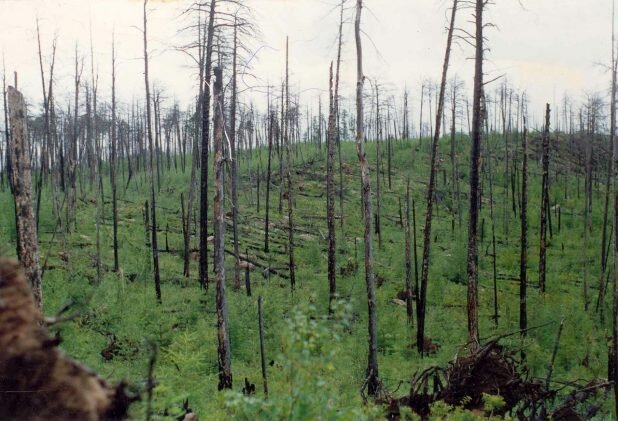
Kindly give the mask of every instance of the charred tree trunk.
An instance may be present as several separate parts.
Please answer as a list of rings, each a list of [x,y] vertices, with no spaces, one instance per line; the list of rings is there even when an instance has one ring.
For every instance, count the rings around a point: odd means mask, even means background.
[[[467,294],[467,306],[469,346],[473,353],[479,347],[477,288],[477,278],[478,274],[477,259],[478,252],[477,247],[479,204],[479,175],[482,127],[482,119],[481,100],[483,88],[483,62],[484,46],[483,31],[484,27],[483,16],[485,0],[476,0],[475,13],[476,26],[475,41],[476,45],[474,86],[473,97],[472,138],[470,165],[470,187],[469,210],[467,267],[467,279],[468,283]]]
[[[520,213],[521,221],[521,243],[520,266],[520,289],[519,324],[522,337],[526,335],[527,325],[527,252],[528,242],[527,238],[528,230],[527,212],[528,208],[528,154],[527,145],[528,141],[527,136],[528,136],[526,124],[524,118],[524,128],[522,142],[522,164],[521,209]]]
[[[149,171],[150,193],[151,227],[151,241],[155,287],[156,298],[159,303],[161,302],[161,294],[157,234],[156,209],[156,203],[154,179],[155,164],[154,155],[154,145],[151,121],[152,117],[151,112],[150,90],[148,64],[147,33],[147,4],[148,0],[144,0],[143,10],[144,16],[144,32],[143,36],[144,46],[144,69],[146,100],[146,123],[149,146]]]
[[[224,238],[225,234],[224,189],[224,179],[223,132],[224,128],[223,111],[222,69],[216,66],[214,70],[215,82],[213,93],[214,99],[214,122],[213,126],[214,136],[214,171],[215,179],[214,202],[214,218],[215,222],[214,229],[215,266],[216,288],[216,300],[218,339],[219,390],[232,388],[231,356],[228,329],[228,321],[225,286]]]
[[[204,57],[203,84],[203,94],[201,100],[201,114],[202,135],[201,144],[200,211],[199,272],[201,288],[208,289],[208,177],[209,134],[210,106],[210,88],[212,61],[212,55],[214,31],[214,24],[216,0],[211,0],[210,5],[208,27],[206,33],[206,41]]]
[[[114,272],[119,272],[118,239],[118,219],[117,198],[116,175],[116,161],[117,157],[116,132],[116,101],[115,82],[116,68],[115,45],[114,39],[112,42],[112,111],[111,134],[111,152],[110,175],[112,198],[113,237]]]
[[[328,272],[329,294],[329,313],[332,313],[333,307],[333,302],[336,298],[336,239],[335,216],[335,198],[334,167],[336,135],[336,107],[333,89],[333,67],[331,61],[329,84],[329,114],[327,140],[327,178],[326,182],[327,196],[327,215],[328,237]]]
[[[418,317],[417,334],[417,346],[418,352],[422,354],[424,350],[425,326],[425,318],[427,287],[429,273],[431,238],[431,233],[433,213],[433,206],[436,182],[436,173],[438,146],[440,135],[440,130],[443,114],[447,75],[448,71],[452,41],[456,15],[458,0],[454,0],[452,8],[451,19],[447,39],[446,50],[443,65],[442,74],[436,119],[435,131],[431,147],[430,175],[426,199],[427,205],[423,243],[423,255],[421,276],[420,295],[419,305],[417,308]]]
[[[362,55],[361,32],[360,28],[362,8],[362,0],[357,0],[356,6],[355,29],[355,36],[357,59],[356,113],[356,146],[361,172],[363,217],[364,222],[365,262],[365,276],[368,299],[368,334],[369,338],[368,363],[366,374],[366,382],[369,395],[374,396],[378,394],[381,383],[379,377],[377,347],[377,305],[373,265],[372,238],[372,220],[371,197],[369,166],[364,148],[363,127],[363,87],[364,81]]]
[[[545,124],[542,141],[542,189],[541,208],[540,221],[539,274],[539,289],[541,293],[545,293],[546,281],[546,253],[547,231],[547,216],[549,205],[549,136],[550,114],[550,105],[546,104]],[[585,300],[587,303],[587,296]]]
[[[235,17],[233,48],[232,90],[232,95],[230,107],[230,151],[231,155],[230,164],[231,171],[232,211],[233,243],[235,258],[234,285],[235,289],[240,289],[241,282],[240,279],[240,255],[238,237],[238,176],[237,172],[236,135],[236,113],[237,91],[237,45],[238,47],[237,30],[238,24]]]
[[[287,208],[288,218],[288,250],[289,260],[290,282],[292,292],[295,288],[296,281],[295,276],[294,241],[293,203],[292,164],[290,150],[291,143],[290,136],[290,116],[289,109],[290,105],[289,96],[289,72],[288,59],[289,55],[288,40],[286,36],[286,69],[285,92],[285,111],[283,123],[284,127],[284,136],[286,160],[287,198],[288,210]]]

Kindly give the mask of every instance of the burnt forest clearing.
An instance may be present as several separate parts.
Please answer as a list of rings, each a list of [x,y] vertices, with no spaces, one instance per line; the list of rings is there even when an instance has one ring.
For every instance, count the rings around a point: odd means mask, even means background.
[[[324,71],[324,92],[316,104],[308,104],[290,81],[289,45],[286,38],[281,81],[253,91],[243,83],[252,53],[241,40],[258,32],[244,1],[213,0],[188,7],[195,43],[185,48],[195,54],[198,76],[194,103],[181,105],[149,80],[148,11],[159,3],[144,1],[141,31],[144,98],[118,100],[114,38],[110,63],[97,63],[87,47],[60,61],[72,74],[67,93],[55,94],[56,37],[47,52],[36,20],[41,97],[28,98],[19,91],[22,79],[4,69],[0,144],[0,419],[228,419],[301,420],[324,419],[616,419],[618,364],[618,293],[616,286],[618,204],[615,126],[616,67],[615,44],[608,57],[611,83],[603,93],[532,104],[524,87],[513,86],[506,77],[488,78],[483,68],[493,32],[483,17],[493,5],[484,0],[445,3],[446,23],[441,76],[400,92],[363,73],[363,47],[371,44],[362,30],[365,0],[337,1],[336,53]],[[463,80],[449,64],[453,42],[466,50],[475,78]],[[346,80],[346,94],[340,93],[341,65],[355,68],[356,80]],[[110,85],[99,86],[98,72],[110,71]],[[342,48],[354,51],[354,61],[341,62]]]

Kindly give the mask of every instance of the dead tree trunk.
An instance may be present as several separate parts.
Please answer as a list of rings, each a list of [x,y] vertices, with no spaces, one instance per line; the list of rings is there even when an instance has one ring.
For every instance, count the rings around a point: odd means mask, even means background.
[[[288,210],[287,208],[288,218],[288,249],[289,261],[290,281],[292,292],[295,288],[296,281],[295,276],[294,241],[293,203],[292,163],[291,161],[290,148],[291,141],[290,138],[290,114],[289,109],[290,105],[289,96],[289,65],[288,60],[289,54],[288,43],[288,39],[286,36],[286,69],[285,92],[285,111],[283,123],[284,127],[284,136],[286,159],[287,198]]]
[[[231,355],[228,328],[228,321],[225,286],[224,238],[225,234],[224,189],[224,179],[223,132],[224,128],[223,115],[223,107],[222,70],[219,66],[214,68],[215,82],[213,93],[214,99],[214,122],[213,126],[214,136],[214,171],[215,179],[214,202],[214,218],[215,222],[214,229],[215,266],[216,288],[216,302],[218,337],[219,391],[225,388],[232,389]]]
[[[146,119],[147,133],[149,145],[149,168],[151,223],[151,241],[156,298],[158,302],[161,302],[161,293],[157,236],[156,209],[156,204],[154,180],[154,167],[155,163],[154,156],[154,145],[151,121],[152,117],[151,112],[150,89],[149,81],[148,60],[147,37],[147,4],[148,0],[144,0],[143,10],[144,18],[144,29],[143,33],[144,49],[144,69],[146,100]]]
[[[202,65],[204,66],[203,75],[203,94],[201,100],[201,122],[202,128],[201,151],[201,157],[200,198],[200,214],[199,269],[200,283],[203,289],[208,289],[208,178],[209,133],[210,113],[210,90],[214,28],[214,24],[216,0],[211,0],[210,5],[209,18],[207,31],[205,35],[207,39],[205,47],[205,52]]]
[[[377,342],[377,305],[373,265],[372,240],[372,222],[371,193],[369,167],[364,147],[363,130],[363,86],[364,82],[360,25],[362,9],[362,0],[357,0],[356,7],[355,30],[355,36],[357,59],[356,113],[356,148],[360,166],[362,187],[362,201],[364,222],[365,262],[365,276],[368,299],[368,331],[369,339],[368,362],[366,374],[366,384],[369,395],[373,396],[377,395],[380,389],[380,383],[378,367]]]
[[[111,151],[110,174],[112,197],[113,238],[114,271],[119,272],[118,239],[118,219],[117,198],[116,175],[116,161],[117,157],[116,134],[116,99],[115,84],[116,68],[115,45],[115,41],[112,39],[112,111],[111,134]]]
[[[331,61],[329,84],[329,114],[327,140],[327,178],[326,182],[327,196],[327,215],[328,237],[328,271],[329,293],[329,313],[332,313],[332,309],[333,302],[336,298],[336,239],[335,216],[335,199],[334,168],[336,133],[336,110],[335,99],[333,89],[333,66]]]
[[[482,119],[481,100],[483,88],[483,62],[484,46],[483,31],[484,27],[483,20],[483,15],[485,0],[476,0],[475,12],[476,24],[475,42],[476,46],[475,61],[475,72],[473,98],[472,137],[470,164],[470,184],[468,242],[467,265],[467,279],[468,283],[467,294],[467,306],[469,346],[473,352],[479,347],[477,288],[477,277],[478,273],[477,260],[477,243],[479,205],[479,175],[482,127]]]
[[[424,350],[425,326],[425,318],[427,287],[429,273],[431,238],[431,233],[433,213],[433,206],[436,182],[436,171],[438,147],[441,123],[443,112],[447,76],[450,58],[450,54],[456,15],[458,0],[454,0],[452,8],[451,18],[447,40],[446,50],[443,65],[442,74],[436,119],[435,131],[431,147],[430,175],[426,199],[427,205],[423,243],[423,255],[421,276],[420,295],[419,305],[417,308],[418,317],[417,334],[417,346],[418,352],[422,354]]]
[[[270,201],[271,174],[272,152],[273,141],[274,121],[274,111],[269,112],[268,121],[268,156],[266,180],[265,217],[264,240],[264,252],[269,253],[269,247]],[[257,178],[259,184],[259,172]],[[269,109],[270,107],[270,98],[269,100]],[[259,200],[259,192],[258,194],[258,202]]]
[[[15,205],[17,241],[17,255],[31,287],[37,306],[42,308],[42,294],[36,223],[32,203],[32,184],[29,139],[27,125],[27,117],[24,97],[16,88],[8,86],[8,103],[9,121],[11,129],[8,152],[11,160],[11,176]]]
[[[521,209],[520,213],[521,221],[521,243],[520,266],[520,292],[519,321],[520,330],[522,336],[526,336],[527,326],[527,251],[528,243],[527,239],[528,227],[527,215],[528,203],[528,156],[527,145],[528,141],[527,136],[528,136],[525,118],[524,119],[524,128],[522,142],[522,164]]]
[[[550,114],[550,105],[546,104],[545,124],[542,141],[542,187],[541,210],[540,221],[539,274],[539,289],[541,293],[545,293],[546,275],[546,249],[547,227],[547,216],[549,205],[549,136]],[[584,300],[587,301],[587,296]]]
[[[240,255],[238,237],[238,182],[236,144],[236,113],[237,91],[237,51],[238,41],[237,37],[238,25],[235,16],[234,25],[233,54],[232,85],[232,95],[230,107],[230,140],[229,138],[231,159],[230,158],[231,177],[232,205],[233,244],[235,256],[234,287],[240,290]]]
[[[412,264],[411,259],[411,249],[410,226],[410,181],[408,177],[406,186],[405,207],[405,226],[404,230],[405,242],[405,256],[406,278],[405,284],[406,292],[406,299],[407,319],[409,324],[413,325],[413,304],[412,302],[413,298],[411,282],[411,268]],[[418,291],[416,291],[417,295]]]

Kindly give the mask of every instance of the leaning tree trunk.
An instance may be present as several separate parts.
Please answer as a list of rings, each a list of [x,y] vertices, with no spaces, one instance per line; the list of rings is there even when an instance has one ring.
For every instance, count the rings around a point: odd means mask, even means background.
[[[453,34],[458,0],[453,1],[451,18],[447,40],[446,50],[444,59],[436,119],[435,131],[431,147],[430,175],[427,193],[427,205],[425,225],[423,245],[423,254],[421,278],[419,307],[417,305],[417,346],[418,352],[422,354],[424,351],[425,331],[425,318],[427,287],[429,272],[433,205],[435,192],[436,180],[436,166],[441,123],[443,113],[446,84],[450,55]]]
[[[470,165],[469,223],[468,236],[467,271],[468,284],[467,293],[467,306],[469,345],[472,352],[479,348],[478,319],[477,286],[478,269],[477,264],[478,253],[477,244],[479,205],[479,175],[481,140],[482,133],[481,128],[482,123],[481,106],[481,101],[483,86],[483,55],[484,51],[483,34],[483,12],[486,0],[476,0],[476,44],[474,85],[473,98],[472,139]]]
[[[362,0],[356,0],[355,37],[357,57],[356,118],[356,147],[361,171],[362,195],[362,202],[364,222],[365,264],[365,276],[368,299],[368,328],[369,340],[368,363],[366,375],[366,382],[369,395],[374,396],[379,392],[380,386],[377,349],[377,307],[376,292],[373,268],[372,241],[372,213],[369,165],[364,148],[363,129],[363,85],[364,79],[362,61],[362,48],[360,30],[362,7]]]
[[[36,223],[32,203],[32,186],[29,137],[27,127],[27,117],[25,103],[23,96],[16,88],[8,86],[8,108],[11,131],[8,151],[12,165],[10,169],[15,203],[17,242],[17,255],[25,271],[26,277],[32,289],[37,306],[42,308],[42,295]]]
[[[224,241],[225,231],[224,190],[224,181],[223,130],[224,126],[223,117],[223,103],[222,70],[219,66],[214,69],[215,81],[213,94],[214,98],[215,115],[213,128],[214,134],[214,169],[215,179],[214,202],[214,236],[216,291],[216,300],[218,339],[219,391],[225,388],[232,389],[231,355],[228,328],[228,322],[225,287]]]

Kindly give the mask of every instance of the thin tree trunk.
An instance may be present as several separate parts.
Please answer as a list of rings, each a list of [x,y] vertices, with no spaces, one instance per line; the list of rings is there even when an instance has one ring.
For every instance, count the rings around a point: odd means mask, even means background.
[[[381,383],[379,377],[377,347],[377,305],[373,265],[372,240],[372,220],[371,197],[369,166],[364,148],[363,127],[363,92],[364,76],[363,72],[361,34],[360,29],[362,6],[362,0],[357,0],[356,7],[355,30],[355,36],[357,59],[356,115],[356,146],[361,172],[363,213],[364,221],[365,263],[365,276],[368,301],[368,334],[369,338],[368,363],[366,374],[367,391],[370,396],[376,396],[379,392]]]
[[[329,313],[333,312],[333,302],[336,298],[336,243],[335,210],[335,200],[334,167],[336,135],[336,107],[333,89],[333,66],[331,61],[329,84],[329,114],[327,140],[327,178],[326,182],[327,198],[327,215],[328,237],[328,272],[329,294]]]
[[[286,159],[287,196],[287,201],[288,207],[287,211],[288,215],[288,249],[289,261],[290,281],[292,292],[295,288],[296,281],[295,276],[294,241],[293,203],[292,163],[291,161],[290,150],[291,139],[290,141],[290,121],[289,109],[290,105],[289,96],[289,72],[288,59],[289,55],[288,40],[286,36],[286,69],[285,92],[285,112],[283,124],[284,126],[284,136]]]
[[[202,138],[201,145],[201,157],[200,198],[200,234],[199,249],[200,253],[199,262],[199,269],[200,283],[203,289],[208,289],[208,178],[209,133],[210,107],[210,89],[214,28],[214,24],[216,0],[211,0],[210,5],[208,28],[205,35],[207,39],[205,48],[203,77],[204,81],[201,109]]]
[[[232,389],[231,355],[228,328],[228,321],[225,284],[224,238],[225,232],[224,189],[224,155],[223,132],[224,128],[223,115],[223,107],[222,70],[219,66],[214,68],[215,82],[213,93],[214,99],[214,123],[213,127],[214,135],[214,173],[215,177],[214,204],[214,238],[215,260],[216,294],[217,323],[218,337],[219,391],[225,388]]]
[[[546,271],[546,254],[547,220],[547,216],[549,204],[549,136],[550,114],[550,105],[546,104],[545,124],[542,142],[542,193],[541,204],[540,227],[540,239],[539,276],[539,289],[541,293],[545,293]],[[585,306],[587,309],[587,296],[584,296]]]
[[[520,266],[520,292],[519,321],[520,331],[522,336],[526,336],[527,326],[527,256],[527,251],[528,243],[527,239],[528,227],[527,213],[528,205],[528,152],[527,148],[528,140],[528,134],[525,119],[524,117],[524,126],[522,142],[522,173],[521,210],[520,214],[521,220],[521,243]]]
[[[451,17],[444,60],[443,65],[442,74],[436,119],[435,131],[431,147],[430,175],[426,199],[427,205],[423,245],[423,254],[421,278],[419,306],[417,308],[417,317],[418,321],[417,330],[417,346],[418,352],[422,354],[424,352],[425,330],[425,319],[427,288],[429,273],[431,238],[431,233],[433,213],[433,209],[436,181],[436,170],[438,149],[438,145],[440,134],[441,121],[443,117],[444,102],[448,69],[449,65],[451,48],[457,8],[458,0],[454,0],[452,8]]]
[[[147,4],[148,0],[144,0],[143,10],[144,16],[144,33],[143,37],[144,43],[144,61],[145,77],[147,133],[149,145],[149,171],[150,193],[151,227],[151,241],[156,298],[159,303],[161,302],[161,293],[157,236],[156,208],[156,204],[154,180],[155,163],[154,156],[154,143],[151,122],[152,118],[151,111],[150,91],[148,65],[147,32]]]

